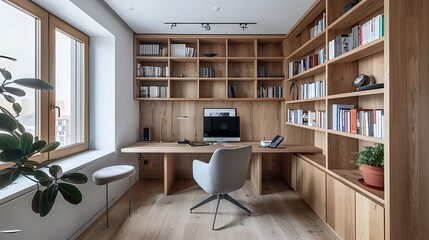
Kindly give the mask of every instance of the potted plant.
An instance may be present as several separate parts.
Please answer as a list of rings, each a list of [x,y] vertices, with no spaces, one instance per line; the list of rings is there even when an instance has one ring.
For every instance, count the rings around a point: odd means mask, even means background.
[[[13,114],[3,106],[0,106],[0,161],[8,163],[12,166],[5,169],[0,170],[0,189],[12,184],[20,175],[36,183],[37,189],[32,201],[32,210],[36,213],[43,217],[47,215],[53,207],[58,193],[60,193],[66,201],[72,204],[79,204],[82,200],[82,194],[75,184],[83,184],[87,182],[87,177],[81,173],[69,173],[63,174],[62,168],[58,165],[52,165],[53,160],[48,160],[41,162],[33,161],[31,157],[38,154],[49,152],[56,149],[60,144],[59,142],[48,143],[45,141],[33,136],[30,132],[27,132],[24,126],[19,122],[18,118],[22,110],[20,104],[15,101],[15,97],[23,97],[26,93],[21,89],[12,85],[14,84],[40,90],[53,90],[53,86],[42,80],[33,78],[27,78],[12,80],[12,74],[4,68],[0,68],[0,72],[4,79],[0,86],[0,93],[12,106]],[[0,55],[0,58],[16,61],[16,59]]]
[[[356,153],[356,158],[353,162],[360,167],[361,172],[362,170],[364,182],[369,185],[377,187],[384,187],[384,145],[379,143],[378,143],[373,146],[364,146],[362,150]]]

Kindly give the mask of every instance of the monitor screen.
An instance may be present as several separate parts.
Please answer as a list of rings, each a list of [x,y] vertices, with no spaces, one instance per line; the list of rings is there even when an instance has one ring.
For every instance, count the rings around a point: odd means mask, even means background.
[[[221,142],[236,141],[240,141],[240,117],[204,117],[203,128],[204,131],[203,136],[203,141],[214,141]]]

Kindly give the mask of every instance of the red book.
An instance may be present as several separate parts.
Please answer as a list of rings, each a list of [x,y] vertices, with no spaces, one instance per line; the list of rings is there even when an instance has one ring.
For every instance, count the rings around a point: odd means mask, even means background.
[[[350,132],[353,133],[357,133],[357,109],[351,109],[350,112]]]

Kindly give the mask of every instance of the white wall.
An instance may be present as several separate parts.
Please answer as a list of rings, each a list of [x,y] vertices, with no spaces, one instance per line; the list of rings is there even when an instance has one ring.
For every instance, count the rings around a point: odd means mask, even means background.
[[[31,200],[35,191],[0,206],[0,229],[22,229],[22,232],[11,235],[1,234],[0,239],[62,239],[75,238],[103,212],[105,199],[104,186],[94,186],[91,180],[91,176],[94,171],[103,167],[116,164],[131,164],[138,168],[136,156],[119,153],[120,148],[138,140],[139,136],[138,131],[138,103],[133,100],[133,32],[110,8],[104,1],[100,0],[34,0],[36,2],[73,25],[78,26],[80,30],[90,35],[90,148],[95,149],[119,150],[117,154],[105,157],[95,163],[80,170],[90,178],[89,183],[80,186],[84,199],[80,205],[76,206],[67,203],[59,196],[50,214],[43,219],[31,211]],[[109,185],[109,198],[112,203],[127,191],[128,183],[127,178]],[[85,30],[84,18],[89,17],[94,19],[101,31]],[[133,183],[139,178],[137,173],[133,178]],[[93,21],[90,28],[94,28]],[[79,15],[72,12],[78,11]]]

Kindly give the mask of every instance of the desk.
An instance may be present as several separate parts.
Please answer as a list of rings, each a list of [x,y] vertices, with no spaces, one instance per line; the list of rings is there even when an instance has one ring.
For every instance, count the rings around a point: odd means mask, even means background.
[[[175,177],[174,156],[175,154],[186,153],[212,153],[217,149],[223,147],[235,147],[245,145],[252,145],[252,159],[250,163],[250,179],[258,195],[262,195],[262,154],[267,153],[322,153],[321,149],[317,147],[297,144],[287,144],[285,148],[280,148],[276,149],[272,148],[261,148],[257,142],[247,142],[231,143],[215,145],[192,147],[185,145],[187,144],[167,143],[155,143],[138,142],[121,149],[121,152],[126,153],[159,153],[163,154],[164,162],[164,194],[168,195],[170,189],[174,182]]]

